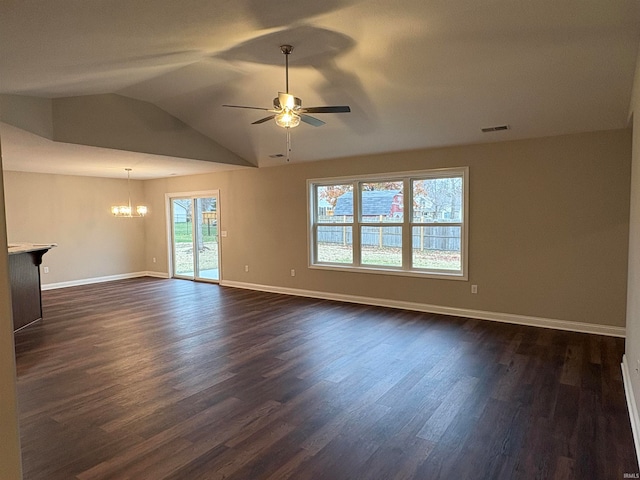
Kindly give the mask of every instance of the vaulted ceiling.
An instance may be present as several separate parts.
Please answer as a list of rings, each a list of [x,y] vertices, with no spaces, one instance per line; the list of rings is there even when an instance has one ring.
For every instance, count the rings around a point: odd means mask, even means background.
[[[141,179],[249,166],[269,166],[286,162],[273,156],[286,153],[285,131],[272,122],[252,126],[265,112],[222,107],[226,103],[271,108],[273,97],[285,89],[284,58],[278,46],[286,43],[295,46],[290,59],[289,91],[302,99],[304,106],[351,105],[351,114],[317,114],[327,124],[317,128],[304,123],[292,130],[292,163],[393,151],[528,138],[626,127],[640,33],[640,14],[637,0],[537,0],[533,2],[506,0],[405,0],[398,2],[375,0],[181,0],[21,1],[11,0],[0,3],[0,132],[5,169],[122,177],[124,166],[132,167]],[[483,134],[481,128],[508,124],[511,129]]]

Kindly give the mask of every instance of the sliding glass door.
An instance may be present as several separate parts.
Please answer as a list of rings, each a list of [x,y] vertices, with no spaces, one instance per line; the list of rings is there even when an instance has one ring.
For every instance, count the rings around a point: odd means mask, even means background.
[[[220,280],[220,251],[218,238],[219,216],[218,208],[219,204],[218,193],[205,196],[183,196],[170,198],[170,204],[173,277],[216,282]]]

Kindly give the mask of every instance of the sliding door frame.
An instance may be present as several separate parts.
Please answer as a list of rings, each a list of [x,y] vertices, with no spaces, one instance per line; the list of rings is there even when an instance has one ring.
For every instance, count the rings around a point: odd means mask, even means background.
[[[195,269],[197,253],[194,250],[194,276],[193,280],[214,283],[219,283],[222,279],[222,260],[221,231],[220,192],[217,188],[216,190],[195,191],[183,192],[173,192],[165,194],[165,225],[167,245],[168,273],[169,278],[178,278],[189,279],[189,277],[176,276],[174,270],[174,248],[172,206],[172,200],[179,198],[188,198],[192,200],[199,198],[215,197],[216,201],[218,240],[218,280],[197,277]],[[196,238],[197,232],[193,228],[193,238]],[[195,213],[195,204],[193,209]]]

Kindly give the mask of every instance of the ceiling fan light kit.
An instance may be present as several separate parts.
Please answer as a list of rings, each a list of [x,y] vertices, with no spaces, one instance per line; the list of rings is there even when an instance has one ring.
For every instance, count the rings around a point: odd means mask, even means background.
[[[273,109],[257,107],[225,104],[224,107],[251,109],[268,111],[273,114],[252,122],[252,124],[261,124],[273,119],[278,126],[286,129],[287,135],[287,161],[289,161],[289,154],[291,150],[290,129],[299,125],[301,121],[315,127],[323,126],[325,122],[307,114],[310,113],[347,113],[351,111],[349,106],[326,106],[303,108],[301,99],[289,93],[289,63],[288,58],[293,50],[293,46],[289,45],[281,45],[280,50],[285,56],[285,92],[279,92],[277,97],[273,101]]]
[[[289,110],[286,110],[279,114],[274,117],[275,123],[279,126],[285,128],[293,128],[299,125],[301,120],[300,116]]]

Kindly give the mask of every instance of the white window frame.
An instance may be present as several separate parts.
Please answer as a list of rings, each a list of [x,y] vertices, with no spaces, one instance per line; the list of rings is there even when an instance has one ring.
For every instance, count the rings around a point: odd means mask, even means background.
[[[308,267],[313,269],[343,271],[456,280],[468,280],[468,235],[469,213],[469,167],[454,167],[449,168],[367,175],[324,178],[307,180],[308,250]],[[460,222],[413,222],[413,200],[412,181],[434,178],[445,178],[453,176],[462,176],[463,192]],[[417,268],[412,268],[412,242],[414,226],[459,226],[461,230],[461,270],[452,270]],[[401,222],[376,222],[362,221],[360,205],[360,185],[369,182],[388,182],[402,181],[404,201],[403,218]],[[361,245],[360,236],[362,227],[371,226],[402,226],[402,267],[367,265],[361,264]],[[353,184],[353,222],[317,222],[317,187],[339,185]],[[316,260],[316,234],[318,226],[352,227],[352,264],[334,263],[321,263]]]

